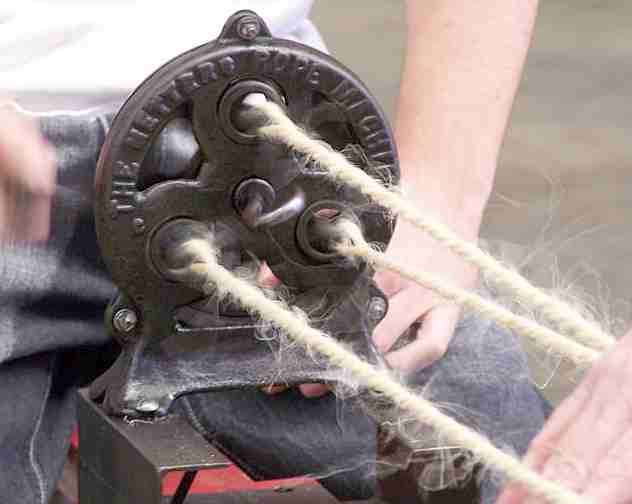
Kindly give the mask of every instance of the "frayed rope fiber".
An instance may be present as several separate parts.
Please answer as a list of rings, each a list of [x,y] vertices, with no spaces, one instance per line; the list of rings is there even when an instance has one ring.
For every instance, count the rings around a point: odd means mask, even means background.
[[[337,224],[339,234],[344,240],[335,245],[337,251],[347,257],[360,259],[371,264],[378,269],[386,269],[394,272],[401,276],[437,293],[444,298],[467,307],[487,318],[512,331],[527,338],[542,347],[568,359],[580,367],[588,367],[601,357],[601,353],[591,348],[586,347],[553,331],[527,318],[514,314],[510,311],[476,294],[450,284],[438,277],[423,271],[415,271],[391,259],[386,255],[372,248],[365,240],[359,227],[349,220],[344,219]]]
[[[239,278],[217,262],[217,252],[208,242],[201,240],[192,240],[184,245],[186,252],[194,258],[189,271],[199,279],[200,287],[208,294],[232,297],[251,313],[273,324],[285,332],[290,338],[323,355],[333,364],[346,370],[364,386],[389,398],[397,408],[410,412],[420,422],[430,426],[454,443],[477,454],[489,466],[505,474],[510,480],[522,483],[532,493],[554,504],[575,504],[588,502],[580,496],[558,484],[543,478],[512,456],[498,449],[482,436],[439,411],[432,403],[419,396],[393,378],[387,371],[378,369],[356,355],[325,333],[310,326],[305,315],[296,310],[292,311],[283,301],[271,299],[258,287]]]
[[[445,246],[458,256],[475,266],[499,288],[512,293],[520,300],[538,311],[562,332],[569,335],[598,350],[606,350],[614,343],[614,339],[594,324],[586,320],[568,304],[547,294],[536,287],[518,273],[506,268],[476,245],[459,237],[447,227],[432,218],[422,215],[415,206],[351,163],[346,157],[323,142],[311,137],[291,120],[279,106],[271,102],[254,105],[269,119],[269,123],[257,129],[258,133],[262,138],[282,144],[304,156],[326,170],[334,179],[354,187],[359,190],[373,201],[405,219]]]

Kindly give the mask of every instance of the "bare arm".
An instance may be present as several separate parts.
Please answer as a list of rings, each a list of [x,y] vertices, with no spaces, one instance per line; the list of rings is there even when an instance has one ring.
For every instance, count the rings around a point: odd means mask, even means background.
[[[537,7],[536,0],[408,0],[408,43],[399,102],[396,130],[406,182],[426,193],[430,191],[437,195],[437,202],[447,199],[460,210],[471,214],[474,221],[479,220],[491,190],[498,155],[530,40]]]
[[[405,59],[396,127],[396,136],[400,152],[404,186],[409,196],[424,210],[433,214],[464,238],[477,239],[483,212],[491,191],[499,151],[529,44],[537,8],[537,0],[408,0],[407,9],[408,17],[407,54]],[[429,365],[444,354],[459,316],[459,308],[444,304],[430,293],[383,272],[376,278],[391,300],[389,314],[376,331],[375,341],[386,353],[399,336],[416,320],[423,322],[416,341],[389,356],[392,365],[411,370]],[[426,237],[399,222],[389,253],[415,266],[444,276],[449,281],[471,289],[476,285],[477,273]]]

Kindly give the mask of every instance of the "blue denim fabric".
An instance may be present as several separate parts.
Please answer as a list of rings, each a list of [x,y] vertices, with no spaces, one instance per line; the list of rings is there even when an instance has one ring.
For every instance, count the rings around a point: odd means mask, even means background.
[[[98,373],[110,344],[103,329],[103,311],[115,290],[106,273],[96,243],[92,210],[94,169],[110,116],[91,115],[54,116],[41,119],[42,131],[56,148],[59,164],[59,188],[54,201],[51,238],[45,245],[3,245],[0,251],[0,495],[20,504],[46,504],[61,472],[74,420],[75,389]],[[252,390],[193,395],[177,403],[201,431],[231,452],[245,468],[257,477],[279,477],[296,474],[321,473],[337,468],[356,467],[325,479],[325,485],[345,496],[365,496],[373,490],[372,472],[364,462],[375,458],[375,423],[357,410],[351,401],[341,405],[332,396],[309,401],[292,391],[271,398]],[[466,316],[460,325],[445,358],[413,378],[427,396],[445,407],[447,412],[487,435],[494,442],[523,454],[530,439],[542,427],[547,407],[529,380],[526,359],[514,336],[474,317]],[[498,489],[493,478],[485,477],[480,485],[485,502],[492,502]]]
[[[353,499],[371,496],[376,490],[375,475],[381,466],[376,444],[376,423],[363,413],[362,400],[338,402],[332,395],[318,400],[306,399],[294,390],[270,397],[255,391],[236,391],[219,394],[193,394],[180,400],[180,406],[205,436],[229,451],[250,474],[257,478],[290,477],[309,473],[322,475],[335,474],[320,481],[338,496]],[[410,378],[411,385],[457,420],[482,433],[496,445],[515,454],[523,454],[534,435],[540,430],[549,411],[549,407],[531,382],[525,356],[517,339],[510,333],[472,315],[466,315],[459,325],[447,353],[440,361]],[[502,476],[485,470],[478,481],[481,503],[492,503],[498,494]]]

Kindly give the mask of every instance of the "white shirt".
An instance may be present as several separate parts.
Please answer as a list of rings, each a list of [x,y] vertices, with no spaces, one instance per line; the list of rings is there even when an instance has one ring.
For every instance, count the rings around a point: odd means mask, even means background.
[[[293,39],[323,50],[324,44],[318,32],[311,22],[307,19],[313,0],[0,0],[0,92],[106,92],[127,91],[135,88],[155,70],[177,55],[216,38],[228,17],[240,9],[252,9],[264,19],[274,36]]]

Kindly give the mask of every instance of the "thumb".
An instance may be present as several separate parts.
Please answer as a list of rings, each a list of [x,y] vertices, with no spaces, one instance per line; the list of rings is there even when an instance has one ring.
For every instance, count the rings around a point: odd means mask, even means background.
[[[415,340],[411,343],[386,355],[387,362],[393,367],[405,372],[414,372],[429,366],[444,356],[451,340],[460,314],[460,308],[455,305],[439,305],[429,311],[423,318]]]

